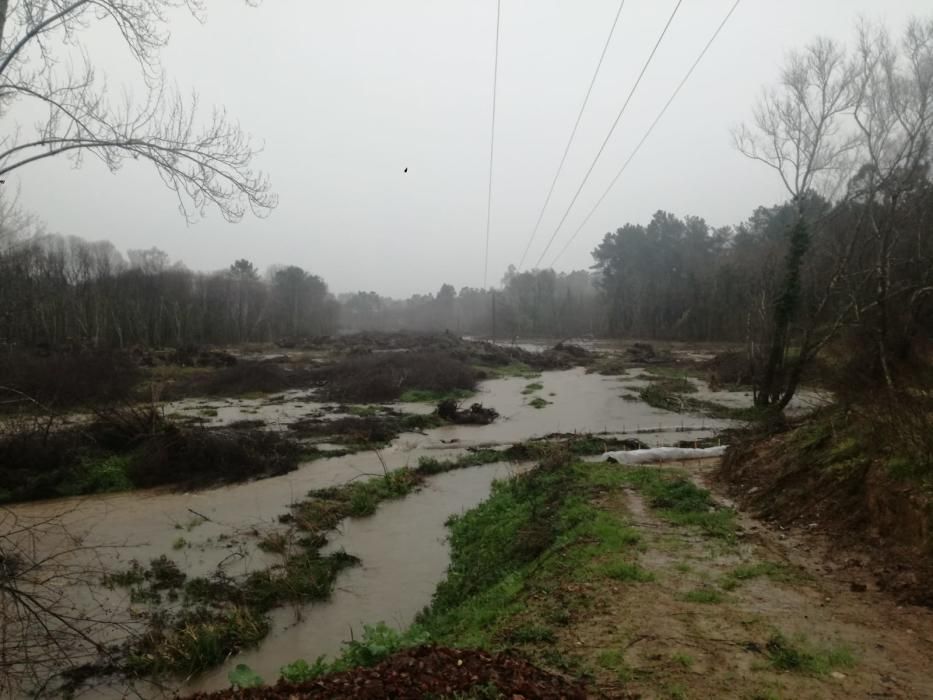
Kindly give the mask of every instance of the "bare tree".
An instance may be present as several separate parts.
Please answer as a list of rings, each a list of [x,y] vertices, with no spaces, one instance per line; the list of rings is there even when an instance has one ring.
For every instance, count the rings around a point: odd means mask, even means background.
[[[164,183],[177,194],[180,211],[190,220],[215,205],[226,219],[236,222],[248,211],[261,215],[277,204],[266,177],[251,166],[257,150],[246,133],[219,108],[202,120],[198,113],[196,96],[186,101],[178,91],[169,87],[158,58],[168,39],[168,16],[173,10],[184,7],[200,20],[204,14],[204,0],[0,0],[0,118],[7,122],[0,138],[0,177],[35,162],[57,156],[70,157],[76,165],[90,153],[115,172],[127,159],[145,159],[155,166]],[[85,36],[93,25],[115,28],[140,70],[145,96],[138,102],[127,96],[117,100],[107,88],[104,75],[95,67]],[[15,110],[46,115],[34,127],[11,116]]]
[[[814,192],[830,197],[847,178],[859,140],[846,126],[845,114],[853,105],[853,70],[840,46],[828,39],[817,39],[802,52],[790,54],[777,88],[764,94],[755,109],[753,127],[743,126],[734,132],[735,145],[745,155],[770,167],[778,174],[796,206],[796,218],[786,233],[787,249],[781,286],[773,302],[764,358],[758,358],[758,347],[754,346],[751,360],[756,369],[755,403],[759,406],[785,406],[793,395],[804,359],[801,353],[788,369],[788,351],[791,345],[791,327],[800,305],[802,268],[809,249],[815,223],[807,210],[807,200]]]
[[[874,251],[871,272],[867,275],[874,290],[867,303],[857,307],[858,318],[864,325],[869,315],[877,368],[889,390],[895,387],[890,363],[892,326],[892,303],[897,303],[908,326],[899,333],[901,343],[907,342],[915,331],[917,314],[925,298],[933,292],[929,260],[924,260],[923,240],[928,222],[918,221],[916,208],[923,205],[930,163],[933,122],[933,21],[913,21],[909,24],[899,48],[884,27],[860,26],[852,71],[857,77],[853,115],[862,143],[862,166],[850,185],[851,194],[864,208]],[[893,274],[893,268],[920,265],[917,275]]]

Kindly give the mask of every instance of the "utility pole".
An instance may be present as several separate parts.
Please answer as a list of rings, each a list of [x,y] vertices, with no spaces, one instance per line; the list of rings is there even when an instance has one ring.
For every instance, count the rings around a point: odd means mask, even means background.
[[[492,293],[492,341],[495,342],[496,338],[496,292],[493,288]]]

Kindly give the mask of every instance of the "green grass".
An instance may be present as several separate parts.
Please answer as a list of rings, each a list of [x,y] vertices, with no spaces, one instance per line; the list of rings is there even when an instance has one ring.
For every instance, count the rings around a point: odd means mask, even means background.
[[[516,378],[533,379],[541,376],[540,372],[521,362],[514,362],[503,366],[489,366],[481,365],[477,368],[497,378]]]
[[[730,541],[734,539],[736,530],[735,513],[732,509],[716,507],[708,491],[700,488],[674,471],[653,467],[618,470],[621,477],[639,489],[649,499],[649,504],[659,515],[672,524],[697,528],[709,536]]]
[[[624,651],[617,649],[606,649],[598,654],[596,658],[596,663],[601,667],[607,670],[614,672],[620,681],[624,683],[630,681],[635,677],[635,673],[626,661],[624,655]]]
[[[515,644],[537,644],[541,643],[552,644],[556,641],[556,636],[553,629],[544,626],[536,625],[524,625],[511,630],[505,635],[505,639],[510,643]]]
[[[627,562],[612,562],[601,567],[601,572],[608,577],[618,581],[635,582],[650,582],[655,580],[655,576],[650,572],[645,570],[635,563]]]
[[[366,405],[349,405],[344,407],[344,412],[348,414],[363,417],[368,417],[378,415],[381,411],[380,406]]]
[[[790,582],[798,579],[799,575],[785,565],[764,561],[737,566],[723,577],[719,583],[724,590],[733,590],[746,581],[764,577],[777,582]]]
[[[690,655],[682,652],[672,654],[671,660],[680,666],[686,669],[690,669],[695,662],[694,658]]]
[[[541,391],[543,389],[543,385],[537,382],[533,382],[525,386],[521,393],[524,395],[529,395],[537,391]]]
[[[576,580],[607,574],[606,560],[634,549],[640,538],[619,515],[596,507],[589,498],[593,490],[621,489],[625,484],[607,464],[569,464],[565,458],[556,457],[527,474],[495,484],[490,498],[473,510],[453,519],[450,526],[451,563],[446,578],[437,588],[430,607],[419,616],[419,621],[438,643],[498,648],[516,626],[510,621],[519,615],[523,625],[537,625],[526,619],[529,612],[528,590],[551,585],[557,579]],[[531,618],[566,623],[566,601],[561,605],[563,615],[555,616],[545,597]],[[647,572],[625,570],[625,575],[643,579]]]
[[[529,401],[529,405],[536,409],[541,409],[548,405],[552,403],[541,397],[536,396]]]
[[[426,390],[413,389],[405,391],[399,398],[399,401],[405,403],[438,403],[445,400],[462,400],[470,397],[474,395],[475,391],[463,389],[457,389],[446,391]]]
[[[778,632],[769,639],[766,649],[771,666],[779,670],[814,675],[825,675],[838,668],[850,668],[856,664],[856,659],[852,651],[848,646],[840,644],[830,645],[816,645],[801,636],[791,639]]]

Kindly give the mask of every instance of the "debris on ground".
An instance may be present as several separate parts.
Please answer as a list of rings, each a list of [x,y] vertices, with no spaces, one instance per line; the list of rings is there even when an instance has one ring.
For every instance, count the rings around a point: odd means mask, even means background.
[[[636,342],[625,349],[624,353],[625,359],[629,362],[637,364],[646,364],[667,363],[672,361],[672,357],[667,351],[657,351],[652,344],[641,342]]]
[[[614,451],[606,452],[602,457],[602,461],[632,465],[699,459],[714,457],[720,457],[725,453],[727,445],[720,445],[711,447],[699,448],[665,447]]]
[[[522,657],[508,652],[492,654],[477,650],[427,645],[399,651],[373,667],[359,668],[298,684],[280,682],[273,686],[220,691],[189,696],[189,700],[202,700],[230,698],[252,698],[266,700],[320,699],[337,700],[379,700],[386,698],[401,700],[418,700],[428,697],[505,697],[514,700],[574,700],[589,697],[584,686],[538,668]],[[475,696],[471,691],[489,693]]]
[[[500,414],[493,408],[484,407],[481,403],[474,403],[467,409],[461,409],[459,402],[452,399],[447,399],[438,403],[435,413],[441,418],[450,423],[472,425],[486,425],[492,423]]]

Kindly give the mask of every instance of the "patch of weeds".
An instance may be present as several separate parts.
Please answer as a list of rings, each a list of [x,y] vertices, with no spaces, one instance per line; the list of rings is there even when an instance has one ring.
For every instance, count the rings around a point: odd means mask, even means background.
[[[598,358],[594,364],[587,368],[586,373],[596,373],[606,376],[616,376],[625,375],[630,365],[624,358],[618,355],[606,355]]]
[[[790,639],[780,633],[774,633],[765,647],[772,666],[779,670],[816,675],[825,675],[837,668],[848,668],[855,665],[856,659],[851,650],[846,645],[817,646],[810,643],[802,636]]]
[[[319,656],[312,665],[302,659],[297,660],[280,668],[280,677],[287,682],[292,683],[305,683],[315,679],[327,673],[330,669],[330,664],[327,663],[324,656]]]
[[[632,669],[625,660],[623,651],[618,649],[609,649],[599,653],[596,659],[596,663],[604,669],[614,672],[620,681],[627,682],[632,680],[635,675]]]
[[[452,460],[439,460],[435,458],[427,457],[420,457],[416,471],[421,474],[432,475],[458,469],[484,465],[502,461],[508,459],[506,453],[492,449],[478,449],[469,451]]]
[[[671,655],[671,659],[673,662],[686,669],[690,669],[693,665],[695,661],[691,655],[683,652],[677,652]]]
[[[423,475],[409,468],[402,468],[365,481],[352,482],[340,487],[316,490],[309,493],[309,499],[293,506],[293,515],[299,528],[311,532],[325,531],[333,528],[345,517],[364,517],[373,514],[381,501],[403,497],[417,488],[423,482]]]
[[[662,368],[650,368],[648,373],[644,378],[650,381],[663,392],[677,394],[695,393],[698,391],[696,386],[683,375],[674,373],[657,374]]]
[[[548,405],[552,403],[541,397],[535,397],[529,401],[529,405],[536,409],[541,409]]]
[[[683,594],[682,599],[687,602],[703,604],[718,604],[724,602],[725,598],[722,592],[711,588],[699,588]]]
[[[473,390],[460,389],[446,390],[442,391],[438,390],[432,390],[413,389],[405,391],[401,394],[398,400],[404,403],[437,403],[447,400],[452,400],[456,401],[468,398],[475,394]]]
[[[135,675],[155,675],[166,673],[189,676],[222,663],[232,654],[255,646],[268,633],[269,622],[261,615],[247,607],[236,607],[220,612],[201,608],[183,611],[170,619],[163,614],[151,617],[149,629],[132,644],[126,670]]]
[[[380,407],[372,405],[349,405],[339,407],[340,412],[362,417],[368,417],[378,415],[381,411]]]
[[[547,627],[536,625],[524,625],[511,630],[505,635],[505,639],[509,642],[515,644],[530,644],[543,643],[552,644],[556,642],[556,636],[553,630]]]
[[[533,382],[525,386],[521,393],[524,395],[529,395],[535,392],[543,389],[543,385],[537,382]]]
[[[522,362],[513,362],[506,365],[493,367],[487,366],[480,366],[480,369],[495,377],[502,378],[507,378],[514,377],[528,379],[533,379],[541,376],[540,372],[531,368],[530,366]]]
[[[642,400],[638,395],[630,393],[626,393],[619,396],[626,402],[638,402]]]
[[[733,590],[746,581],[762,577],[778,582],[790,582],[799,577],[787,566],[771,562],[764,561],[750,564],[745,564],[738,566],[724,576],[720,582],[723,589],[728,590]]]
[[[581,670],[582,664],[578,658],[562,653],[556,648],[552,647],[548,647],[541,651],[541,656],[547,665],[564,673],[577,676],[581,674]]]
[[[60,485],[58,489],[60,495],[66,496],[83,495],[97,493],[110,493],[130,490],[134,487],[129,474],[131,459],[130,455],[113,455],[102,459],[86,458],[81,461],[69,479]]]
[[[198,411],[198,414],[204,417],[217,417],[218,413],[217,409],[213,408],[203,408]]]
[[[431,638],[424,630],[417,626],[401,632],[389,627],[385,623],[381,622],[373,626],[364,625],[362,638],[345,642],[340,655],[331,665],[330,671],[340,671],[361,666],[373,666],[399,650],[427,643]]]
[[[262,551],[269,553],[284,554],[287,548],[290,539],[286,533],[279,531],[270,531],[263,536],[256,545]]]
[[[235,689],[257,688],[262,686],[266,683],[258,674],[245,664],[240,663],[228,673],[228,679],[231,685]]]
[[[729,540],[734,539],[736,529],[735,512],[727,508],[717,508],[708,491],[700,488],[688,480],[671,471],[654,467],[622,470],[625,479],[634,485],[648,497],[650,506],[672,524],[697,527],[708,536]]]
[[[904,481],[919,481],[930,477],[931,472],[929,467],[918,460],[907,457],[900,456],[892,457],[887,460],[887,469],[893,478]]]
[[[601,567],[601,573],[617,581],[638,582],[650,582],[655,580],[654,574],[645,570],[635,563],[625,562],[612,562]]]
[[[172,549],[177,551],[185,548],[188,544],[187,540],[183,537],[178,537],[173,541],[172,545]]]

